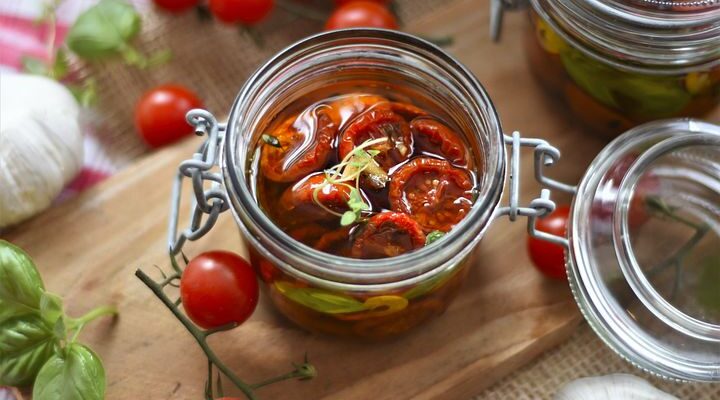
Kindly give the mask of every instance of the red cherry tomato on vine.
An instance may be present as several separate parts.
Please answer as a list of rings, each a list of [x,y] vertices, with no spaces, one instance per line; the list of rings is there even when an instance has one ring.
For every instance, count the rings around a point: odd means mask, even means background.
[[[179,13],[191,9],[199,3],[199,0],[153,0],[154,3],[159,7],[167,11],[174,13]]]
[[[137,130],[144,141],[152,148],[157,148],[177,141],[193,133],[193,129],[185,119],[186,113],[192,109],[202,107],[202,102],[193,92],[179,85],[163,85],[147,91],[140,99],[136,105],[135,112],[135,121]]]
[[[367,1],[352,1],[335,9],[327,21],[325,26],[325,30],[331,30],[349,28],[358,28],[362,27],[373,28],[398,29],[398,25],[395,16],[389,11],[387,7],[377,2]]]
[[[565,264],[564,248],[560,245],[552,243],[530,236],[528,236],[527,244],[530,257],[537,269],[547,276],[554,279],[561,280],[567,279]],[[563,237],[567,236],[567,227],[570,211],[569,205],[560,205],[550,214],[542,218],[536,219],[536,230]]]
[[[183,306],[190,319],[203,328],[208,329],[234,323],[241,324],[253,313],[258,301],[258,285],[255,273],[249,263],[241,257],[233,253],[225,251],[211,251],[203,253],[191,260],[183,272],[180,284],[180,293]]]
[[[234,24],[239,23],[247,25],[255,24],[266,18],[272,10],[274,6],[274,0],[209,0],[209,7],[212,14],[220,21],[229,24]]]

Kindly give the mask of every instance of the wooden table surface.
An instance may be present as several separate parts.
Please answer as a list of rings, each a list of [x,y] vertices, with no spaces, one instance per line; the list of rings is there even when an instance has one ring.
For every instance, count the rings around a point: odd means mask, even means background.
[[[240,328],[212,337],[211,344],[231,368],[250,382],[284,371],[307,352],[320,373],[315,380],[304,382],[284,382],[258,391],[263,399],[466,399],[568,337],[581,320],[566,284],[547,281],[533,269],[525,255],[525,224],[499,220],[487,233],[461,294],[442,317],[395,341],[367,345],[305,332],[287,322],[263,299],[254,316]],[[207,361],[191,337],[133,273],[138,266],[153,274],[153,264],[167,267],[165,236],[171,180],[178,162],[189,156],[198,138],[149,155],[104,183],[5,234],[5,238],[26,249],[37,262],[49,290],[63,295],[70,314],[78,315],[98,305],[110,303],[118,306],[121,315],[114,324],[104,320],[85,329],[82,337],[103,357],[108,377],[107,399],[201,399]],[[507,16],[502,44],[492,44],[488,36],[486,3],[469,0],[457,2],[441,12],[410,24],[407,30],[423,34],[454,36],[455,43],[448,49],[476,74],[491,95],[507,132],[519,130],[526,136],[545,137],[565,153],[552,175],[567,182],[576,182],[604,142],[582,131],[563,107],[551,102],[533,81],[525,64],[521,43],[526,17],[518,12]],[[226,213],[208,236],[186,248],[189,255],[213,248],[245,251],[236,226],[230,215]],[[525,202],[538,192],[530,167],[523,169]],[[524,165],[530,166],[531,153],[523,154]]]

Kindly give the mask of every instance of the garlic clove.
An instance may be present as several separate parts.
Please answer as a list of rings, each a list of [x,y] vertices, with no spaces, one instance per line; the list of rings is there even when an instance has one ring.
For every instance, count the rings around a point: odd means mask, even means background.
[[[554,400],[678,400],[678,398],[659,390],[643,379],[629,374],[612,374],[604,376],[581,378],[570,382],[564,385],[554,396]]]

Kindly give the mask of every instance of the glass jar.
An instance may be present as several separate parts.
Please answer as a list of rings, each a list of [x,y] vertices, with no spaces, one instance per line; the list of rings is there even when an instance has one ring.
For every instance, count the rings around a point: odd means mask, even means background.
[[[364,339],[376,339],[400,334],[443,312],[457,293],[468,269],[468,259],[493,220],[507,214],[514,220],[517,216],[546,212],[554,207],[547,190],[531,207],[519,207],[516,183],[509,187],[514,190],[509,206],[499,206],[506,184],[506,172],[510,167],[518,169],[520,146],[534,147],[538,157],[549,165],[559,158],[559,152],[544,141],[504,135],[494,107],[483,87],[466,68],[439,48],[423,40],[400,32],[369,29],[354,29],[324,33],[305,39],[285,49],[260,68],[248,79],[235,101],[226,125],[220,125],[208,111],[195,110],[188,113],[188,120],[201,133],[208,133],[209,138],[194,158],[181,164],[174,192],[175,199],[170,226],[170,248],[177,255],[186,239],[195,240],[208,231],[222,210],[231,209],[248,245],[252,261],[265,285],[270,299],[279,311],[295,323],[309,330]],[[406,254],[385,259],[355,259],[324,253],[295,240],[271,221],[258,204],[254,176],[258,158],[255,150],[264,130],[281,111],[298,99],[310,97],[327,85],[371,92],[376,88],[392,98],[427,108],[459,129],[474,156],[478,178],[477,198],[465,218],[437,243]],[[192,178],[196,201],[190,228],[180,235],[176,235],[179,201],[183,175]],[[505,144],[513,147],[513,162],[509,168]],[[210,172],[215,164],[220,164],[220,173]],[[203,187],[203,181],[212,181],[212,188]],[[203,213],[211,214],[203,221]]]
[[[251,258],[268,290],[269,297],[280,312],[297,324],[307,329],[336,335],[375,339],[402,333],[432,317],[442,313],[456,294],[467,272],[467,259],[487,228],[501,197],[505,173],[503,134],[495,110],[481,85],[465,68],[436,47],[409,36],[393,32],[355,31],[330,33],[305,40],[283,51],[257,71],[247,82],[236,100],[227,126],[224,168],[225,183],[234,214],[251,248]],[[252,184],[258,157],[253,151],[264,130],[279,112],[298,99],[311,97],[328,85],[338,90],[360,88],[365,92],[375,89],[398,96],[394,100],[410,101],[450,121],[468,135],[465,139],[479,163],[480,177],[478,200],[466,218],[435,246],[397,257],[375,260],[363,260],[341,257],[317,251],[292,239],[275,225],[258,206],[257,191]]]
[[[562,99],[580,120],[593,130],[608,137],[613,137],[643,122],[670,117],[699,117],[709,112],[720,103],[720,2],[715,1],[595,0],[531,0],[530,28],[527,32],[525,43],[526,51],[531,70],[543,87],[553,95]]]

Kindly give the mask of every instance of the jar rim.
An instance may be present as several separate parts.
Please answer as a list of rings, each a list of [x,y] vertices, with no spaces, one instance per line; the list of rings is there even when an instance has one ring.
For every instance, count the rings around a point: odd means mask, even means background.
[[[589,57],[622,70],[640,73],[661,75],[680,74],[711,68],[720,64],[720,1],[707,2],[709,6],[693,11],[670,13],[628,5],[620,1],[584,0],[530,0],[532,7],[562,38]]]
[[[285,48],[259,68],[246,82],[235,100],[229,116],[222,153],[221,166],[226,190],[236,222],[253,246],[264,251],[262,255],[300,277],[315,283],[344,289],[367,290],[383,290],[440,272],[466,255],[490,225],[504,188],[506,156],[499,117],[486,91],[474,75],[458,61],[438,47],[413,35],[389,30],[360,28],[325,32],[308,37]],[[441,240],[432,245],[396,257],[368,260],[342,257],[319,251],[292,238],[267,217],[255,200],[245,175],[252,144],[244,134],[246,121],[243,116],[253,104],[253,93],[266,84],[270,78],[281,70],[291,68],[304,52],[311,54],[326,51],[332,43],[344,45],[374,46],[385,51],[404,51],[402,61],[412,53],[424,61],[436,65],[463,85],[463,93],[468,96],[462,106],[475,120],[483,119],[488,125],[487,138],[497,151],[485,151],[487,170],[483,171],[489,177],[467,216]],[[483,132],[471,132],[479,136]]]
[[[566,256],[566,267],[571,288],[576,301],[583,315],[593,329],[604,342],[619,355],[647,372],[671,379],[707,381],[718,381],[717,365],[689,359],[652,342],[647,332],[616,313],[614,306],[616,300],[606,287],[597,271],[603,270],[591,254],[592,240],[585,235],[582,228],[589,217],[588,213],[594,199],[593,192],[615,158],[621,158],[627,149],[644,139],[660,140],[638,158],[625,175],[618,190],[619,202],[615,204],[613,220],[613,246],[621,271],[632,292],[646,309],[667,327],[685,338],[705,343],[720,341],[717,335],[718,327],[692,318],[671,306],[663,308],[660,294],[647,290],[651,284],[637,279],[639,267],[627,259],[627,236],[623,233],[629,231],[630,200],[635,187],[648,164],[672,147],[689,142],[702,142],[712,137],[712,143],[720,142],[720,126],[706,122],[690,119],[674,119],[657,121],[641,125],[626,132],[617,138],[602,150],[591,164],[582,179],[573,202],[568,228],[569,247]]]

